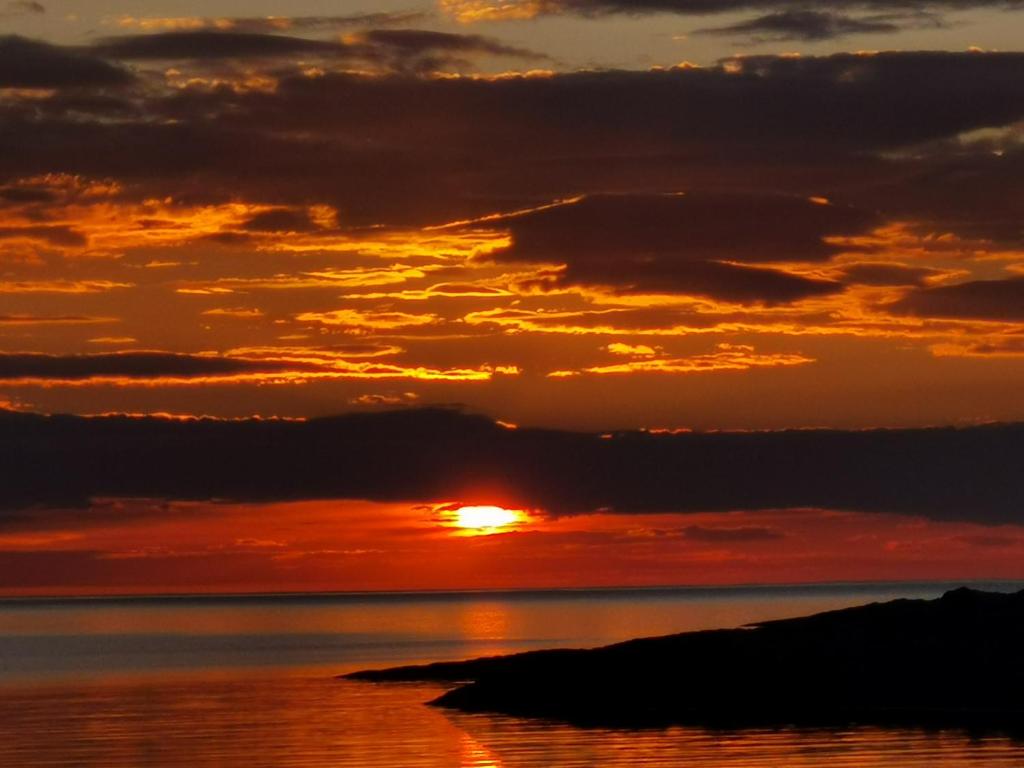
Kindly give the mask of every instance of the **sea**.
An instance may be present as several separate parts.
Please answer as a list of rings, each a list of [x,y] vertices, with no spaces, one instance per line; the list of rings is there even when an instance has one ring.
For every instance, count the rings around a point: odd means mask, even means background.
[[[1024,744],[1001,736],[948,731],[848,729],[711,730],[687,727],[648,730],[582,729],[561,724],[445,711],[426,705],[445,689],[437,684],[379,684],[340,679],[338,675],[354,670],[557,647],[592,647],[632,638],[744,624],[899,598],[933,598],[964,583],[929,582],[692,588],[592,589],[536,591],[0,599],[0,766],[16,768],[52,767],[327,768],[546,768],[634,766],[732,768],[801,768],[808,766],[931,768],[1024,766]],[[1024,583],[970,583],[986,590],[1017,591]]]

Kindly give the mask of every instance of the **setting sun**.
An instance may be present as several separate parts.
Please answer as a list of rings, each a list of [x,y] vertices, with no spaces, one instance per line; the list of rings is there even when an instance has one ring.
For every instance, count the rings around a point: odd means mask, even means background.
[[[454,511],[452,521],[455,526],[459,528],[479,532],[492,532],[510,527],[525,520],[527,516],[520,510],[511,510],[496,506],[465,506]]]

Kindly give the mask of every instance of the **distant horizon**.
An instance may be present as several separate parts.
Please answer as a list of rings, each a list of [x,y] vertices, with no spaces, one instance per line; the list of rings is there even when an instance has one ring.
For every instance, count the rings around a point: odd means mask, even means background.
[[[186,592],[172,593],[152,592],[98,593],[0,594],[0,603],[25,603],[90,602],[148,600],[209,600],[245,598],[260,599],[344,598],[431,597],[489,595],[525,596],[546,594],[601,593],[664,592],[668,593],[742,591],[805,591],[841,589],[870,591],[887,587],[950,587],[1019,586],[1024,590],[1024,579],[972,577],[968,579],[944,578],[929,579],[795,582],[789,583],[734,583],[577,586],[442,589],[368,590],[356,591],[334,590],[270,592]]]

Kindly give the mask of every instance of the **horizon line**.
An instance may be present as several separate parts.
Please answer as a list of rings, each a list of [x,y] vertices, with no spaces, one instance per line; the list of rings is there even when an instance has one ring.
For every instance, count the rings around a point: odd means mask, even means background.
[[[1019,585],[1024,589],[1024,576],[1016,579],[997,578],[878,580],[858,580],[717,584],[670,584],[650,585],[472,588],[386,590],[356,590],[200,592],[111,593],[24,595],[0,595],[0,605],[39,603],[63,603],[155,601],[295,599],[308,598],[357,598],[448,597],[486,595],[519,596],[549,594],[676,592],[773,590],[866,589],[901,586],[906,587],[1004,585]]]

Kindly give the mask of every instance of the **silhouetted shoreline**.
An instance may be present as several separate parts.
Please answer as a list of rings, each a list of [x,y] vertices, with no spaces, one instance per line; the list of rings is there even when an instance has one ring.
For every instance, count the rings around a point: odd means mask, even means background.
[[[580,725],[646,727],[686,724],[728,727],[865,725],[968,728],[1024,734],[1024,591],[1008,594],[958,588],[935,600],[898,600],[743,627],[641,639],[594,649],[537,651],[507,656],[356,672],[345,677],[369,681],[433,681],[458,683],[430,704],[467,712],[485,712],[565,721]]]

